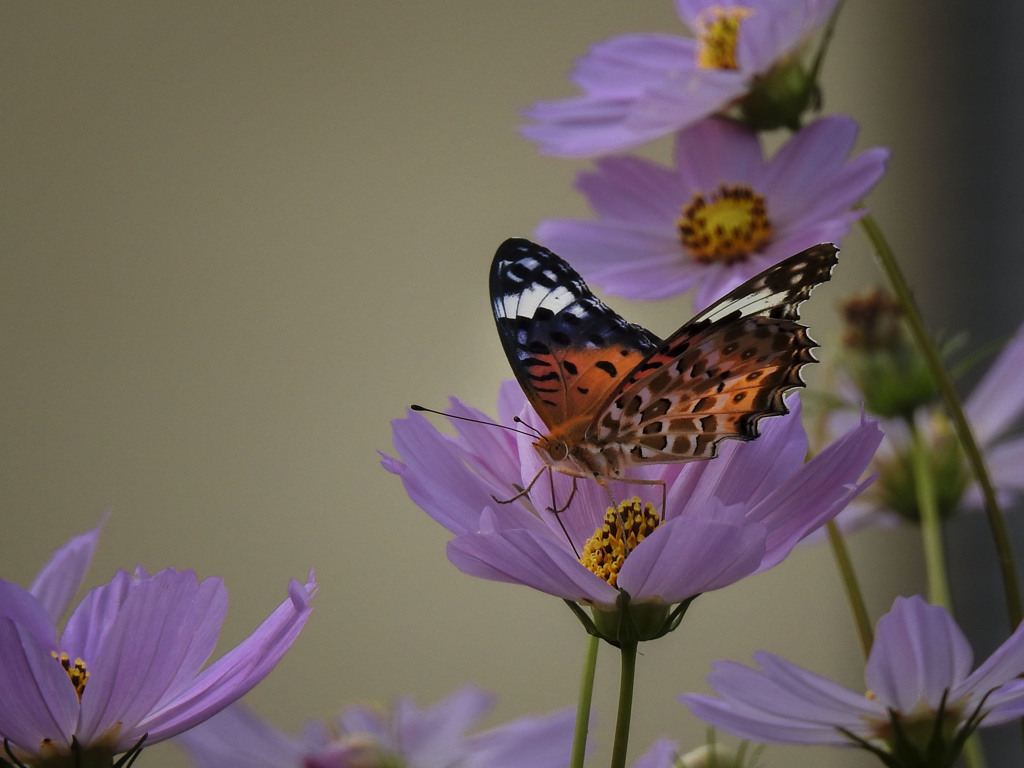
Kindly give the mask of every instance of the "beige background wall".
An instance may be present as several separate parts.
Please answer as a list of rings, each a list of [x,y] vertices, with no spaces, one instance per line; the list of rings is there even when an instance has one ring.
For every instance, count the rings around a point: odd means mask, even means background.
[[[583,635],[561,602],[519,588],[464,578],[444,558],[446,533],[407,500],[397,480],[379,469],[376,450],[390,448],[389,423],[412,401],[443,407],[450,392],[491,411],[497,383],[508,374],[489,313],[485,273],[494,249],[505,236],[530,233],[540,218],[586,213],[570,182],[583,163],[544,158],[516,134],[517,110],[534,100],[570,94],[565,72],[589,45],[614,33],[680,29],[669,1],[380,2],[121,3],[71,2],[0,5],[0,233],[0,502],[4,508],[3,576],[26,584],[53,549],[112,510],[89,584],[107,580],[116,567],[177,567],[225,577],[232,599],[222,647],[236,643],[283,598],[287,580],[315,565],[321,585],[316,612],[290,656],[247,700],[282,727],[295,730],[306,717],[326,717],[346,703],[410,693],[428,703],[471,681],[502,693],[493,721],[573,703]],[[642,649],[633,755],[660,734],[697,746],[705,731],[673,700],[678,692],[701,689],[711,661],[767,648],[858,685],[858,651],[827,551],[808,547],[774,571],[697,601],[677,634]],[[873,198],[899,247],[915,236],[928,205],[927,153],[894,104],[915,95],[910,113],[928,113],[927,94],[904,73],[920,53],[921,3],[850,2],[824,78],[829,109],[851,111],[865,122],[862,144],[894,147],[890,176]],[[877,616],[898,592],[918,590],[916,540],[905,531],[890,539],[871,532],[852,541]],[[810,321],[823,328],[838,297],[873,277],[864,241],[852,237],[836,286],[821,291]],[[613,302],[626,315],[664,333],[690,315],[687,299],[648,306]],[[772,749],[772,765],[869,765],[859,756]],[[610,726],[617,669],[613,653],[603,653],[597,684],[601,723]],[[145,755],[148,766],[179,766],[177,752],[163,745]],[[648,151],[666,158],[664,143]]]

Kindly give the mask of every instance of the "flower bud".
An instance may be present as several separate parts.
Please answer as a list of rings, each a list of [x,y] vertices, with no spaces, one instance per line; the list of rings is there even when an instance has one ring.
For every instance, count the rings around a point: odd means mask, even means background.
[[[918,421],[918,428],[922,433],[922,447],[925,452],[925,461],[940,517],[944,519],[954,515],[958,509],[970,478],[959,442],[947,418],[937,411]],[[896,513],[909,522],[920,523],[920,516],[911,448],[906,445],[905,450],[878,462],[879,477],[870,492],[880,497],[879,504]]]
[[[917,408],[933,402],[937,395],[937,388],[925,361],[905,330],[900,306],[879,288],[870,293],[851,299],[841,307],[844,323],[843,346],[839,364],[863,395],[867,411],[886,418],[899,417],[910,419]]]

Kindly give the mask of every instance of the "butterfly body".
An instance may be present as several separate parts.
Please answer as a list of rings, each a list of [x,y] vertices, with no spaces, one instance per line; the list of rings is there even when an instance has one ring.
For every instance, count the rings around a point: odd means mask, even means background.
[[[579,275],[559,256],[527,240],[509,239],[498,249],[491,267],[490,290],[499,335],[515,375],[549,432],[533,444],[548,467],[574,477],[623,478],[630,468],[652,463],[676,463],[712,458],[721,439],[748,440],[756,437],[759,418],[787,413],[783,393],[803,384],[799,368],[814,360],[810,350],[816,346],[798,320],[798,308],[814,286],[828,280],[837,259],[834,245],[818,245],[769,268],[702,312],[665,340],[619,316],[593,295]]]

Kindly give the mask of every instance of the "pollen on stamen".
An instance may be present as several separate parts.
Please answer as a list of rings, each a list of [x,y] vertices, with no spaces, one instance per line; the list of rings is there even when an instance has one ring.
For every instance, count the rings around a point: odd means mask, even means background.
[[[771,240],[773,229],[764,197],[745,185],[732,185],[722,184],[710,194],[697,193],[683,209],[677,223],[681,245],[697,261],[703,263],[723,262],[729,264],[745,260]]]
[[[580,557],[580,563],[611,585],[616,586],[618,574],[628,554],[661,523],[660,517],[650,502],[643,506],[639,498],[635,497],[628,501],[621,502],[617,508],[608,507],[603,523],[588,540]]]
[[[737,69],[736,49],[741,21],[752,13],[752,9],[740,6],[712,6],[703,10],[698,17],[696,31],[698,38],[697,65],[704,69]]]
[[[51,651],[51,656],[58,661],[67,673],[74,688],[80,700],[89,676],[84,660],[78,658],[72,663],[67,653],[63,652],[59,654],[55,651]]]

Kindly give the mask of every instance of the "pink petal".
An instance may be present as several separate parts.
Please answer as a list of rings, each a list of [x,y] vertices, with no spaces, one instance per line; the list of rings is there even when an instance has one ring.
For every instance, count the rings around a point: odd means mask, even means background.
[[[761,146],[756,134],[740,125],[722,120],[710,118],[693,125],[677,134],[675,145],[675,159],[682,187],[688,198],[682,201],[685,206],[696,193],[707,194],[717,189],[722,182],[730,184],[750,181],[759,174],[763,161]]]
[[[936,709],[946,689],[956,686],[966,679],[970,670],[973,656],[970,645],[960,629],[944,609],[928,604],[917,595],[908,598],[898,597],[889,613],[880,619],[865,671],[866,683],[884,705],[909,713],[922,702]]]
[[[985,716],[984,725],[992,726],[1014,721],[1024,716],[1024,680],[1016,679],[1000,687],[986,699],[986,709],[989,705],[994,708]]]
[[[48,651],[61,649],[56,628],[45,607],[30,593],[21,586],[0,578],[0,617],[9,619],[16,624],[21,632],[31,634],[41,646],[46,647]]]
[[[716,520],[681,517],[666,521],[628,556],[619,573],[618,585],[628,593],[634,601],[656,600],[668,604],[674,604],[700,593],[724,587],[756,571],[765,553],[765,530],[759,525],[744,525],[741,511],[722,509],[719,504],[719,511],[707,513]]]
[[[439,523],[454,533],[458,534],[476,530],[480,510],[492,503],[491,492],[480,479],[466,464],[457,446],[420,414],[410,412],[408,418],[394,420],[392,424],[394,445],[402,461],[400,476],[410,498]],[[509,484],[519,477],[518,466],[508,468]]]
[[[448,557],[461,571],[470,575],[497,581],[522,584],[555,596],[574,601],[589,601],[601,605],[614,605],[618,597],[618,591],[581,565],[566,545],[525,530],[510,530],[491,534],[470,534],[458,537],[448,543]]]
[[[310,603],[318,588],[311,572],[305,585],[293,579],[289,585],[289,597],[245,640],[200,673],[185,690],[181,691],[174,700],[165,703],[137,725],[133,731],[122,732],[119,743],[125,748],[143,733],[148,732],[147,744],[153,744],[176,735],[213,715],[245,694],[269,673],[296,639],[312,610]]]
[[[74,537],[66,544],[57,550],[33,582],[29,590],[46,609],[54,623],[58,622],[63,616],[76,592],[81,585],[93,557],[106,516],[105,514],[99,524],[92,530]]]
[[[573,731],[575,720],[575,710],[571,708],[546,715],[522,718],[471,737],[469,741],[469,749],[475,765],[491,768],[521,768],[526,765],[532,768],[564,768],[571,753]]]
[[[731,71],[697,70],[695,40],[660,34],[618,36],[599,44],[578,62],[571,78],[584,90],[585,95],[558,101],[537,103],[523,113],[535,123],[521,129],[522,135],[539,143],[542,152],[565,156],[604,154],[632,147],[693,123],[724,106],[742,93],[745,87],[745,76]]]
[[[772,567],[783,559],[798,542],[837,514],[871,482],[857,484],[857,480],[866,470],[883,435],[875,421],[862,420],[862,424],[834,442],[789,477],[773,492],[754,506],[747,517],[763,522],[769,528],[768,554],[760,570]]]
[[[985,661],[958,686],[951,691],[951,699],[970,692],[975,692],[979,699],[990,691],[1006,684],[1024,673],[1024,624],[1021,624]]]
[[[966,413],[974,431],[976,439],[983,444],[994,440],[1015,423],[1024,410],[1024,325],[1022,325],[973,390],[965,405]]]
[[[785,222],[786,227],[794,228],[841,214],[859,201],[877,182],[885,170],[886,150],[876,149],[860,155],[848,162],[847,158],[853,147],[858,128],[856,122],[842,115],[818,119],[804,127],[777,152],[764,171],[758,190],[768,197],[770,214],[774,221]]]
[[[467,686],[427,709],[420,709],[411,700],[404,698],[397,702],[392,719],[399,729],[395,735],[407,760],[410,765],[439,766],[456,765],[464,752],[464,733],[472,727],[494,706],[494,696],[472,686]]]
[[[102,654],[108,634],[113,626],[132,583],[132,575],[123,570],[118,570],[112,580],[106,584],[90,590],[75,608],[66,625],[61,638],[62,649],[72,655],[79,656],[91,663]]]
[[[633,227],[646,226],[659,231],[664,231],[679,214],[681,205],[688,201],[677,174],[671,169],[644,159],[628,156],[598,159],[595,171],[579,173],[575,187],[587,198],[592,209],[598,216],[629,221]]]
[[[191,763],[200,768],[223,768],[228,765],[238,768],[256,768],[300,766],[307,747],[290,738],[237,702],[206,721],[178,736],[174,741],[187,751]]]
[[[51,655],[52,647],[47,647],[34,632],[25,629],[6,616],[0,618],[0,678],[0,734],[30,753],[34,753],[44,739],[49,739],[61,748],[69,748],[79,713],[78,697],[64,669]]]
[[[135,728],[162,702],[175,695],[192,680],[215,646],[227,606],[227,594],[220,579],[206,579],[200,584],[192,572],[168,569],[130,585],[119,611],[97,656],[87,660],[92,675],[82,697],[82,717],[77,735],[86,743],[119,722],[122,726],[120,736],[123,747],[130,747],[146,731]]]

